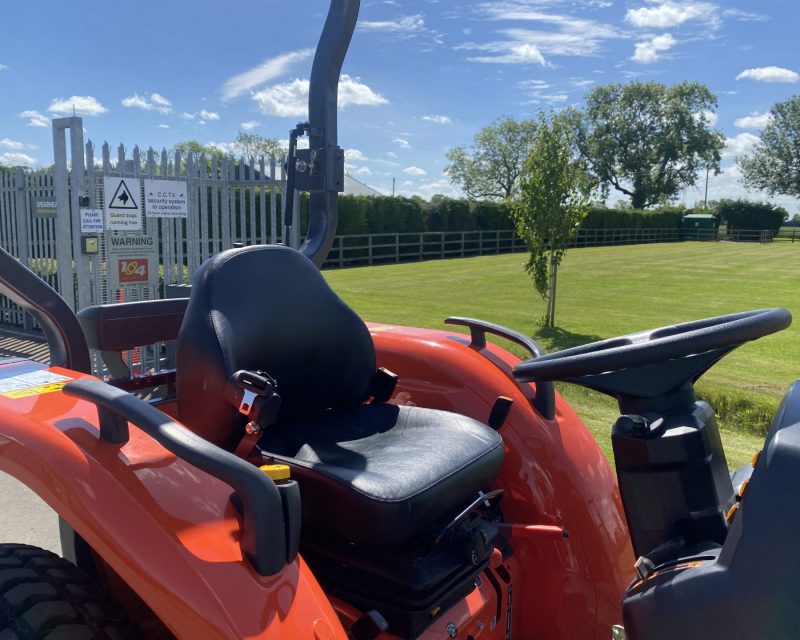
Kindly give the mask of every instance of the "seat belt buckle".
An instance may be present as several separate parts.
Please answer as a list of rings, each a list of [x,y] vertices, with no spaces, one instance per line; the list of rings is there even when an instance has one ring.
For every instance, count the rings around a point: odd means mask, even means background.
[[[237,408],[238,412],[248,419],[248,432],[253,435],[276,422],[281,405],[281,399],[277,391],[277,383],[274,378],[264,371],[255,371],[239,370],[230,377],[225,387],[225,397],[228,402]]]

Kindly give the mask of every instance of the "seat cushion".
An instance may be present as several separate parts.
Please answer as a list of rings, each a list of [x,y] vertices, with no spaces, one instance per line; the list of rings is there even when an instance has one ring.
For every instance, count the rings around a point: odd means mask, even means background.
[[[438,410],[378,403],[323,412],[312,418],[305,418],[269,427],[258,444],[264,452],[293,467],[293,477],[299,482],[303,501],[303,532],[333,534],[346,541],[362,544],[398,545],[429,528],[445,524],[482,489],[487,488],[498,474],[503,462],[503,443],[499,435],[486,425],[467,417]]]

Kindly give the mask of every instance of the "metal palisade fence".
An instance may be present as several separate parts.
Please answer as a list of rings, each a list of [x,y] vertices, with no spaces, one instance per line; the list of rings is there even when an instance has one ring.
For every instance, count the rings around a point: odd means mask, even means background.
[[[162,297],[166,286],[187,283],[200,264],[209,257],[236,244],[274,243],[282,240],[282,228],[278,194],[285,188],[285,174],[281,163],[274,158],[233,159],[229,156],[212,156],[189,154],[183,159],[180,153],[169,154],[164,149],[158,154],[149,148],[143,159],[138,147],[134,147],[129,160],[122,144],[117,150],[116,164],[111,162],[108,144],[103,144],[100,162],[86,172],[90,208],[103,210],[106,227],[99,237],[98,253],[92,260],[92,303],[146,299]],[[126,184],[143,206],[140,230],[118,231],[107,228],[111,218],[109,213],[114,194],[106,193],[106,185],[122,184],[108,178],[127,178]],[[154,201],[152,188],[177,183],[185,190],[185,206],[176,214],[148,211],[148,203]],[[131,247],[133,260],[138,246],[152,246],[154,261],[145,285],[137,286],[135,277],[125,282],[122,274],[112,271],[130,269],[131,259],[126,259],[125,247]],[[86,146],[86,158],[93,158],[94,150],[91,141]]]
[[[92,304],[162,298],[168,285],[188,283],[194,271],[207,258],[238,243],[249,244],[283,242],[297,247],[299,235],[296,225],[284,238],[280,197],[286,185],[282,160],[270,157],[236,159],[229,155],[212,155],[148,150],[143,153],[135,146],[130,152],[120,143],[113,158],[108,144],[102,145],[98,159],[93,142],[84,143],[81,117],[53,119],[54,161],[53,171],[0,171],[0,244],[51,284],[76,311]],[[31,329],[33,321],[5,298],[0,297],[0,322]],[[71,162],[67,160],[66,130],[70,133]]]

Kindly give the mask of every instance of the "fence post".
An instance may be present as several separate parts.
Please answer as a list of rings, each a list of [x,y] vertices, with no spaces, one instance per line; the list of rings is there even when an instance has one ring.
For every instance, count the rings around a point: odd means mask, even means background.
[[[54,156],[54,192],[56,203],[56,227],[64,232],[56,233],[56,253],[58,281],[58,289],[61,296],[73,310],[77,310],[73,282],[73,276],[71,230],[66,140],[64,124],[65,119],[54,119],[52,125]]]
[[[369,233],[368,238],[368,264],[371,266],[373,263],[373,235]]]
[[[15,216],[17,235],[17,249],[16,256],[26,267],[30,267],[29,258],[29,247],[28,208],[26,205],[26,181],[27,177],[22,168],[18,167],[15,172],[14,180],[15,192]],[[26,331],[31,331],[33,327],[31,315],[24,313],[22,315],[23,329]]]
[[[399,235],[400,234],[396,233],[394,234],[395,240],[395,262],[398,263],[400,262],[400,248]]]

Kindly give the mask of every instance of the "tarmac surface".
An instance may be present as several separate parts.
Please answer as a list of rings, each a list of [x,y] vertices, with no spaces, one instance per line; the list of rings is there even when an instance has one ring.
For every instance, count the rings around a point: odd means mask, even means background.
[[[54,511],[31,490],[6,473],[0,472],[0,543],[14,542],[35,545],[59,553],[61,552],[58,529],[58,520]],[[0,359],[12,357],[24,357],[47,363],[49,358],[47,346],[42,338],[33,337],[0,327]]]

